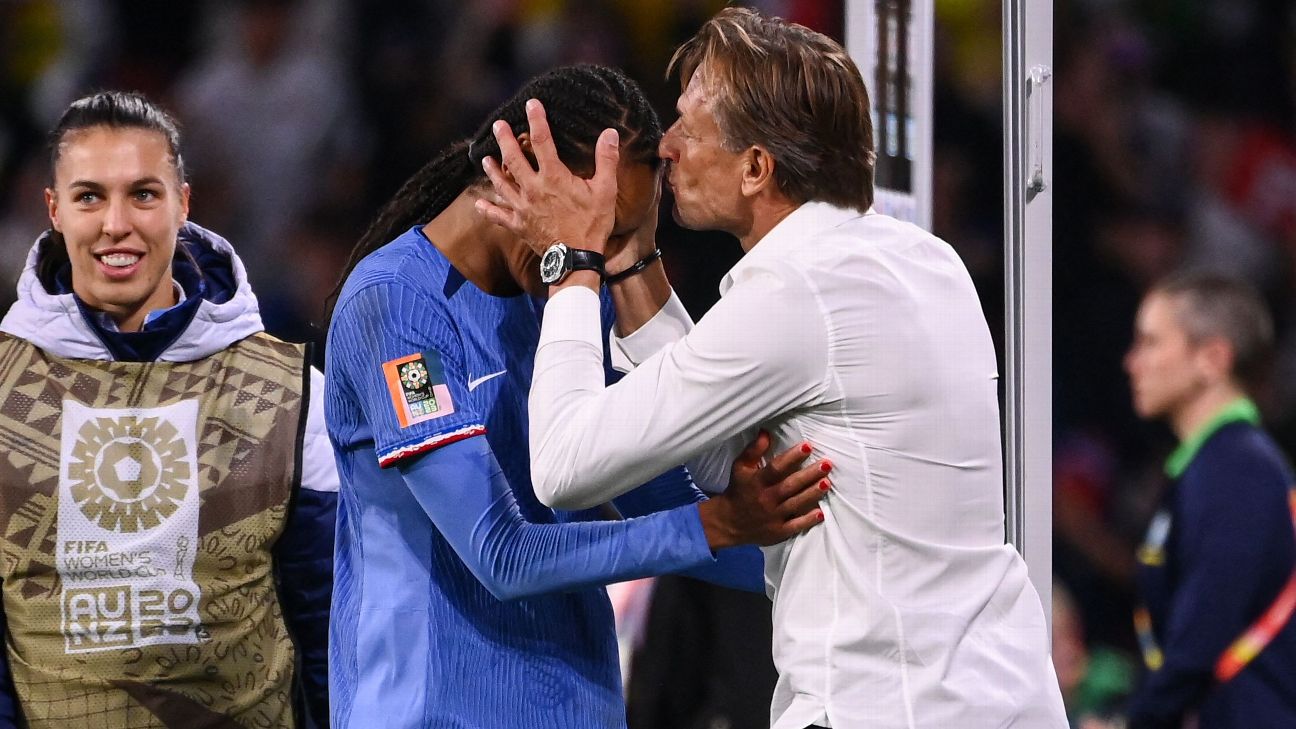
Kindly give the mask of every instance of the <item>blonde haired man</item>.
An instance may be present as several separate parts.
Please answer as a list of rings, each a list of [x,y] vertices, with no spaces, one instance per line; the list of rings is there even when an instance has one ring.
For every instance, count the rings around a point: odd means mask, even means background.
[[[1030,729],[1067,727],[1050,656],[1043,611],[1020,556],[1005,542],[996,363],[989,330],[966,268],[946,242],[872,210],[873,152],[867,92],[857,68],[839,44],[806,28],[740,8],[727,8],[680,48],[670,66],[681,78],[680,116],[660,143],[677,219],[688,227],[726,230],[737,237],[746,254],[721,282],[722,300],[694,327],[674,297],[654,251],[632,251],[608,261],[604,273],[619,312],[614,356],[635,367],[620,383],[604,388],[598,322],[599,271],[555,269],[530,398],[532,474],[541,500],[568,508],[600,502],[682,458],[701,482],[725,483],[725,459],[759,426],[785,444],[808,440],[833,463],[833,484],[822,505],[824,526],[765,551],[767,584],[773,600],[774,658],[779,674],[770,718],[774,729],[849,729],[983,727]],[[480,211],[561,259],[564,247],[602,251],[615,199],[616,136],[605,131],[594,178],[578,180],[556,163],[538,104],[529,119],[534,170],[504,124],[497,126],[505,168],[487,165],[501,204],[479,203]]]

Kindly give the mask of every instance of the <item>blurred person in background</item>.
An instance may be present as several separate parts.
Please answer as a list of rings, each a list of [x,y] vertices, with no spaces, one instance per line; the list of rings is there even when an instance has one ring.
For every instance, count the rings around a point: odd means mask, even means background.
[[[602,255],[621,193],[612,171],[621,145],[611,129],[600,135],[599,167],[589,182],[571,175],[553,149],[539,103],[529,110],[530,145],[541,165],[532,170],[506,123],[495,125],[504,165],[485,161],[499,200],[478,200],[480,213],[526,239],[545,259],[550,292],[531,390],[531,474],[542,501],[556,507],[579,508],[611,498],[680,457],[703,482],[724,483],[728,462],[760,426],[784,446],[808,439],[827,454],[837,475],[823,503],[824,525],[766,551],[767,581],[773,600],[774,661],[779,673],[770,715],[775,729],[931,726],[1065,728],[1064,709],[1049,655],[1043,610],[1020,555],[1006,543],[994,349],[971,278],[949,245],[912,225],[873,212],[873,143],[867,91],[856,65],[839,44],[817,32],[742,8],[725,8],[679,49],[669,68],[680,76],[679,120],[664,135],[659,149],[675,199],[673,214],[687,227],[720,229],[737,236],[746,254],[724,279],[722,300],[694,327],[671,290],[652,239],[641,236],[634,266],[573,267],[577,253]],[[635,367],[618,383],[605,384],[599,291],[606,280],[617,306],[617,361]]]
[[[1102,722],[1119,710],[1133,687],[1134,667],[1128,656],[1105,646],[1093,645],[1087,637],[1083,620],[1071,591],[1055,579],[1052,588],[1052,655],[1067,712],[1067,717],[1072,729],[1089,729],[1103,726]]]
[[[308,365],[305,347],[266,336],[242,264],[227,240],[188,221],[190,195],[176,125],[164,111],[137,93],[101,92],[73,102],[50,134],[50,185],[44,193],[52,229],[36,240],[18,285],[18,298],[0,325],[0,508],[6,672],[0,722],[34,727],[99,729],[247,725],[284,728],[327,725],[326,646],[337,479],[323,421],[323,377]]]
[[[613,511],[625,520],[595,521],[609,509],[553,511],[536,500],[529,473],[527,400],[541,319],[547,316],[538,258],[523,240],[476,216],[473,203],[490,193],[481,163],[500,154],[488,122],[471,137],[450,145],[406,182],[356,245],[332,312],[327,349],[329,430],[341,475],[337,573],[330,651],[332,715],[336,727],[370,727],[378,716],[386,727],[558,727],[602,729],[626,726],[612,610],[602,584],[662,573],[684,572],[752,591],[763,589],[760,551],[724,547],[779,542],[817,524],[825,471],[815,464],[792,473],[811,450],[800,442],[762,469],[756,466],[771,440],[764,434],[733,464],[733,481],[725,493],[708,501],[678,467],[615,500]],[[660,123],[639,87],[619,72],[602,66],[558,68],[530,81],[488,117],[524,126],[526,100],[539,97],[551,107],[558,154],[578,170],[593,170],[594,136],[611,124],[626,138],[614,224],[608,231],[610,265],[629,266],[638,248],[630,240],[655,231]],[[612,326],[611,302],[605,300],[604,332]]]
[[[769,709],[777,674],[772,661],[770,637],[772,630],[769,599],[763,594],[747,593],[677,574],[655,578],[638,642],[630,645],[627,684],[628,729],[717,729],[768,729]]]
[[[263,315],[274,332],[296,332],[318,317],[327,288],[309,288],[289,279],[279,262],[292,258],[291,240],[318,210],[329,209],[334,219],[345,220],[348,214],[362,219],[356,209],[363,202],[368,141],[338,38],[316,16],[332,4],[315,0],[240,0],[209,5],[207,22],[229,28],[183,78],[176,91],[178,109],[186,128],[195,182],[205,193],[201,202],[203,217],[232,239],[249,265],[249,278],[259,295]]]
[[[1296,512],[1292,473],[1285,456],[1260,426],[1259,412],[1247,394],[1263,365],[1274,335],[1269,314],[1253,291],[1242,284],[1215,274],[1190,272],[1154,284],[1138,309],[1133,346],[1125,359],[1136,412],[1141,418],[1166,421],[1180,442],[1164,467],[1171,480],[1138,552],[1141,606],[1135,615],[1147,674],[1127,707],[1130,729],[1274,729],[1296,727],[1296,623],[1289,618],[1296,603]]]

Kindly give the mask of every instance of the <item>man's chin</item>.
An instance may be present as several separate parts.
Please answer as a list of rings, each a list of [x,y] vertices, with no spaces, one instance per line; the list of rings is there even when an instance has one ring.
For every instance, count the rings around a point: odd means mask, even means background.
[[[677,201],[671,207],[672,217],[675,223],[681,227],[690,230],[701,230],[705,228],[684,215],[681,210]]]

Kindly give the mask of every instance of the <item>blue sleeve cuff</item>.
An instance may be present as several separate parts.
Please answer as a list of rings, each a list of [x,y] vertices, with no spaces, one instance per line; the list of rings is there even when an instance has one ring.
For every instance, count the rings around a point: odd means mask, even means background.
[[[432,451],[443,446],[486,433],[486,426],[479,424],[471,424],[449,432],[438,433],[424,438],[403,443],[387,451],[378,453],[380,467],[387,468],[409,459]]]

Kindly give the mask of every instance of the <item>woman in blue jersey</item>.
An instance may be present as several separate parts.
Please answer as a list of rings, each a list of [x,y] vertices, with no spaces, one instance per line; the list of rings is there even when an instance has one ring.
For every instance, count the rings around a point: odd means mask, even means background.
[[[341,480],[330,668],[333,726],[438,727],[623,727],[625,723],[611,610],[601,584],[678,570],[749,589],[762,589],[759,552],[730,545],[779,542],[817,523],[821,473],[815,466],[793,473],[809,449],[781,454],[766,470],[757,467],[768,440],[757,443],[735,462],[730,490],[708,502],[679,468],[616,500],[613,509],[625,519],[597,522],[597,512],[555,512],[538,503],[530,484],[526,403],[544,303],[539,261],[524,242],[479,218],[472,206],[489,190],[481,161],[500,154],[488,124],[470,139],[453,145],[408,180],[358,244],[330,319],[326,413]],[[638,86],[614,69],[584,66],[559,69],[538,77],[488,117],[523,129],[528,98],[544,102],[558,154],[569,166],[592,174],[595,139],[604,128],[617,128],[622,141],[615,239],[652,233],[657,211],[659,121]],[[606,265],[614,273],[626,266],[613,254]],[[611,326],[611,305],[604,307],[604,329]]]

